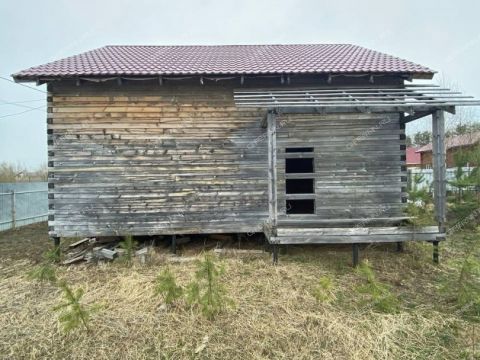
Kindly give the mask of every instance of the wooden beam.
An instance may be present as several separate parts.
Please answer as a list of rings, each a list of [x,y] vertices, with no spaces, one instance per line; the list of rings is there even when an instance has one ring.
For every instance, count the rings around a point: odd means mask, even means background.
[[[446,177],[445,130],[445,120],[443,111],[439,110],[432,113],[432,137],[433,157],[432,164],[433,168],[434,198],[436,219],[438,223],[440,232],[445,232],[444,228],[446,219]]]
[[[280,114],[319,114],[345,112],[357,112],[359,106],[352,103],[352,105],[338,106],[286,106],[278,105],[280,106],[274,106],[266,107]],[[370,106],[363,106],[365,112],[372,113],[381,113],[404,112],[405,108],[401,106],[380,106],[372,105]],[[413,107],[416,112],[431,112],[441,110],[449,112],[455,111],[453,106],[443,106],[442,107],[430,105],[421,105]],[[259,108],[256,106],[251,106],[251,108]],[[243,109],[245,106],[242,106]]]
[[[410,115],[404,117],[402,121],[402,123],[407,123],[418,119],[426,116],[433,115],[431,114],[435,111],[417,111]]]
[[[276,168],[277,161],[276,146],[276,119],[275,115],[273,111],[269,111],[267,114],[267,120],[268,126],[267,130],[268,138],[268,176],[269,210],[269,218],[273,228],[276,226],[277,214],[277,184],[276,177],[277,179]]]

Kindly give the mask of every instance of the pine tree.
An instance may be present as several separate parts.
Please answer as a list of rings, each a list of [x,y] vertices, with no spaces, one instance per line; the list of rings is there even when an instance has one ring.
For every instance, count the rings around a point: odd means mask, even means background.
[[[358,292],[367,295],[369,304],[370,302],[376,310],[383,312],[390,313],[396,313],[399,309],[399,300],[395,295],[391,293],[389,286],[377,280],[374,271],[368,262],[364,260],[356,269],[357,273],[362,279],[364,283],[356,288]]]
[[[80,288],[75,291],[72,290],[65,281],[60,281],[58,284],[59,288],[63,291],[64,302],[53,308],[54,311],[61,311],[59,318],[59,320],[62,325],[65,332],[68,332],[83,325],[87,331],[90,331],[89,322],[92,314],[98,310],[98,306],[87,307],[80,302],[84,293],[83,289]]]
[[[191,282],[187,288],[187,302],[192,305],[196,305],[200,307],[202,312],[207,318],[212,319],[229,305],[233,304],[232,300],[228,298],[226,290],[220,279],[224,273],[224,268],[221,266],[215,263],[211,255],[206,254],[203,261],[199,261],[195,276],[195,280]]]
[[[119,243],[119,246],[125,251],[119,259],[129,266],[130,264],[131,266],[135,248],[137,246],[137,242],[132,239],[134,238],[130,235],[126,235],[128,236],[125,236],[124,240]]]
[[[49,251],[48,251],[43,254],[43,263],[35,267],[28,273],[28,278],[44,282],[48,282],[55,283],[57,280],[55,268],[53,263],[57,263],[60,259],[60,254],[59,249],[55,248]]]
[[[334,288],[334,284],[333,279],[329,276],[322,276],[319,281],[318,285],[313,289],[312,294],[318,302],[322,303],[326,303],[332,301],[335,297],[333,290]]]
[[[175,278],[173,274],[169,268],[165,268],[157,277],[155,281],[155,286],[154,291],[155,295],[162,295],[166,304],[171,304],[182,296],[184,290],[179,286],[177,286]]]

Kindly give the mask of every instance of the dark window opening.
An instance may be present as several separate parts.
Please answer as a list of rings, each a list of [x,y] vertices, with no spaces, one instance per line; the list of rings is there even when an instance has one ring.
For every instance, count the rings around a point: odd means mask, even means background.
[[[313,173],[314,166],[313,165],[313,158],[288,158],[290,159],[285,159],[286,161],[286,170],[285,168],[286,173]]]
[[[304,199],[302,200],[286,200],[286,214],[314,214],[315,212],[315,200],[311,199]]]
[[[313,147],[297,147],[293,148],[294,147],[290,148],[286,148],[285,151],[287,153],[291,153],[308,152],[313,152]]]
[[[314,183],[313,179],[286,179],[286,194],[309,194],[314,193]]]

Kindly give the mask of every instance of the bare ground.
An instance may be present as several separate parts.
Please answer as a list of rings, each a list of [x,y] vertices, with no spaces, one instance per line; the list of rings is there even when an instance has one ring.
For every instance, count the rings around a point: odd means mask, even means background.
[[[442,262],[438,267],[431,263],[431,246],[427,244],[408,244],[404,253],[396,253],[393,245],[362,248],[361,256],[372,264],[379,279],[392,287],[393,291],[401,300],[401,310],[394,314],[380,313],[364,302],[364,297],[355,289],[361,280],[351,267],[351,248],[342,246],[290,247],[287,254],[280,255],[279,266],[272,266],[269,256],[251,257],[228,257],[221,260],[226,268],[224,280],[230,296],[236,305],[209,321],[195,309],[191,309],[181,302],[170,308],[163,306],[161,298],[153,297],[153,280],[166,264],[167,249],[160,247],[145,265],[135,263],[132,267],[117,264],[57,266],[57,274],[75,288],[84,288],[84,304],[100,304],[102,308],[93,318],[91,333],[79,329],[67,334],[63,332],[52,309],[61,299],[61,292],[53,285],[29,280],[26,273],[42,260],[42,253],[50,246],[45,223],[0,233],[0,358],[11,359],[119,359],[402,359],[438,359],[479,358],[479,329],[474,334],[475,324],[462,318],[439,290],[439,279],[451,273],[448,260],[456,254],[457,248],[449,243],[442,245]],[[312,293],[320,278],[327,275],[334,279],[335,302],[326,304],[318,303]],[[168,264],[181,285],[185,285],[193,276],[196,264],[191,261]],[[204,244],[187,244],[182,250],[183,258],[200,257]],[[244,244],[248,247],[262,248],[261,244]]]

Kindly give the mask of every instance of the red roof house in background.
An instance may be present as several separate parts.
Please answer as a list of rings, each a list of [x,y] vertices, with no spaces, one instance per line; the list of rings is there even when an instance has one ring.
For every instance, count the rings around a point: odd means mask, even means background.
[[[418,152],[419,148],[417,147],[407,147],[406,152],[406,164],[407,168],[418,167],[422,166],[421,165],[421,154]]]
[[[447,168],[451,168],[456,166],[454,156],[457,152],[470,150],[476,145],[480,143],[480,132],[471,133],[448,137],[445,141],[446,153],[446,160]],[[421,164],[422,168],[431,168],[432,164],[432,145],[431,143],[419,148],[416,152],[420,155],[421,159]],[[408,148],[407,150],[407,165],[408,163]]]

